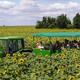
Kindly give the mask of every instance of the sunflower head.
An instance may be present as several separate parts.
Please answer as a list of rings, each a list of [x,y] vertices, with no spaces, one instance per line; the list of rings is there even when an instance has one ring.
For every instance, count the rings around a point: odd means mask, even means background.
[[[39,76],[39,73],[35,73],[36,76]]]
[[[56,57],[59,57],[59,54],[57,54]]]
[[[10,54],[6,54],[7,57],[10,57]]]
[[[76,63],[75,59],[72,63]]]
[[[76,61],[78,58],[78,57],[74,57]]]
[[[3,75],[7,74],[7,73],[6,69],[3,74]]]
[[[44,66],[45,67],[47,67],[46,63]]]
[[[19,56],[21,56],[20,52],[18,55]]]
[[[47,70],[44,70],[45,73],[47,73]]]
[[[13,56],[17,56],[16,52],[15,54],[14,52]]]
[[[32,73],[31,76],[35,75],[35,73]]]
[[[51,62],[50,65],[53,66],[55,64]]]
[[[72,76],[68,79],[71,80],[75,80],[74,76]]]
[[[16,62],[17,59],[15,59],[17,58],[13,59],[13,62]]]
[[[61,69],[58,69],[57,74],[59,74],[60,70]]]
[[[80,65],[78,63],[76,66],[76,69],[80,69]]]
[[[61,56],[64,56],[64,53],[62,53]]]
[[[80,73],[78,73],[77,76],[80,76]]]
[[[20,59],[19,62],[22,63],[24,62],[24,59]]]
[[[66,80],[66,78],[61,78],[61,80]]]
[[[80,78],[78,79],[79,80],[80,80]]]
[[[66,57],[62,57],[62,59],[68,59]]]
[[[14,72],[17,74],[20,72],[18,71]]]
[[[61,69],[62,73],[66,73],[68,71],[63,69],[62,70]]]
[[[70,51],[67,51],[67,53],[70,53]]]

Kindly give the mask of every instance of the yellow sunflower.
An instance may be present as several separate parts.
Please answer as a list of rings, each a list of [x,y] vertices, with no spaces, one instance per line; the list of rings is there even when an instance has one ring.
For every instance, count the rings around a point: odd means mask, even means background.
[[[70,51],[67,51],[67,53],[70,53]]]
[[[24,61],[24,59],[20,59],[20,61],[18,62],[23,63]]]
[[[59,74],[60,70],[61,69],[58,69],[57,74]]]
[[[78,73],[77,76],[80,76],[80,73]]]
[[[71,80],[75,80],[74,76],[72,76],[68,79]]]
[[[76,69],[80,69],[80,65],[78,63],[76,66]]]
[[[39,73],[35,73],[36,76],[39,76]]]
[[[63,69],[62,70],[61,69],[62,73],[66,73],[68,71]]]
[[[80,78],[78,79],[79,80],[80,80]]]
[[[31,76],[35,75],[35,73],[32,73]]]
[[[10,54],[6,54],[7,57],[10,57]]]
[[[20,52],[18,55],[19,56],[21,56]]]
[[[76,63],[75,59],[72,63]]]
[[[15,54],[14,52],[13,56],[17,56],[16,52]]]
[[[59,54],[57,54],[56,57],[59,57]]]
[[[13,62],[16,62],[17,59],[15,59],[17,58],[13,59]]]
[[[55,64],[51,62],[50,65],[53,66]]]
[[[18,74],[19,72],[19,70],[14,73]]]
[[[36,71],[40,71],[42,69],[38,68],[37,67]]]
[[[66,57],[62,57],[62,59],[68,59]]]
[[[74,57],[76,61],[78,58],[78,57]]]
[[[62,53],[61,56],[64,56],[64,53]]]
[[[3,74],[3,75],[7,74],[7,73],[6,69]]]
[[[66,80],[66,78],[61,78],[61,80]]]

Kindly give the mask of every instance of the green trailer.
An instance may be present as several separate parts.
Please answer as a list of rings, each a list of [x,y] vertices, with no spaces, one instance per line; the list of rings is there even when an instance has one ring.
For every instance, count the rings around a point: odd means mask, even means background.
[[[56,32],[52,33],[40,33],[32,34],[33,40],[33,46],[34,46],[34,37],[38,37],[43,36],[44,37],[48,37],[50,42],[51,42],[51,37],[80,37],[80,32]],[[40,53],[44,56],[49,55],[47,56],[51,56],[53,53],[53,52],[49,47],[49,50],[37,49],[34,47],[33,47],[33,50],[36,56],[37,55]],[[55,55],[61,52],[61,50],[56,50],[56,53],[54,53]]]
[[[4,57],[4,55],[5,57],[7,53],[8,54],[12,55],[14,53],[18,53],[29,52],[29,53],[33,51],[29,49],[25,49],[24,45],[24,41],[23,37],[20,37],[14,36],[12,37],[0,37],[0,58]]]

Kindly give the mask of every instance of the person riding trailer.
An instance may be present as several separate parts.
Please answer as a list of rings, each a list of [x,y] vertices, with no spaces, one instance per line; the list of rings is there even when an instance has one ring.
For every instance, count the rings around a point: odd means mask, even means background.
[[[41,44],[37,43],[36,49],[44,49],[43,44],[42,46],[42,42],[39,43]]]
[[[56,32],[52,33],[40,33],[32,34],[33,38],[33,45],[34,43],[34,37],[36,36],[40,36],[49,37],[49,41],[51,42],[51,37],[79,37],[80,36],[80,32]],[[40,53],[44,56],[46,55],[51,56],[49,55],[53,54],[53,52],[50,48],[49,46],[49,50],[38,50],[33,47],[33,51],[34,51],[36,56],[37,55]],[[59,50],[64,48],[62,43],[61,46],[58,47],[60,47],[58,51],[57,49],[55,54],[61,52],[61,50]],[[69,46],[68,43],[67,46]]]

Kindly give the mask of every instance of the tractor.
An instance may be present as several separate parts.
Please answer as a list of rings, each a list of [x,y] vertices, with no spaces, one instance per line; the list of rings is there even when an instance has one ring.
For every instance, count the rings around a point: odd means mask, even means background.
[[[10,54],[12,57],[13,53],[22,53],[20,54],[25,53],[27,55],[31,53],[33,51],[30,49],[25,49],[24,42],[24,41],[23,37],[0,37],[0,58],[2,58],[6,56],[6,54]]]

